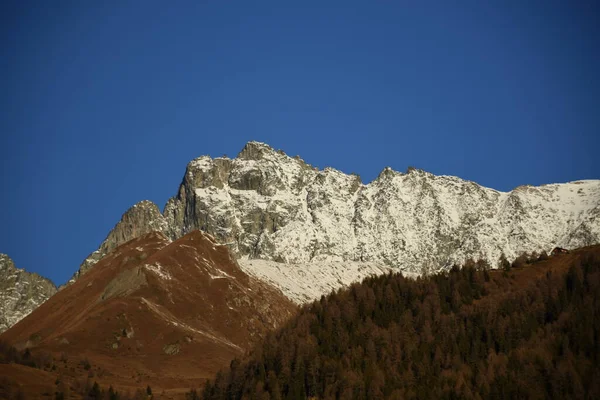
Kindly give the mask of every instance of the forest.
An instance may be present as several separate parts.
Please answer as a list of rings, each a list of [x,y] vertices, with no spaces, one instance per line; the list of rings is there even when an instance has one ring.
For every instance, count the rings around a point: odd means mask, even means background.
[[[486,264],[470,262],[460,268],[456,266],[446,272],[414,280],[395,274],[373,277],[331,294],[302,308],[299,315],[281,329],[269,335],[262,345],[240,360],[233,360],[229,368],[201,387],[188,393],[189,399],[430,399],[491,399],[600,398],[600,302],[600,253],[596,247],[581,250],[571,255],[551,257],[520,257],[512,265],[501,259],[499,269],[490,270]]]
[[[57,400],[66,400],[72,398],[91,400],[150,400],[154,398],[151,387],[147,385],[146,389],[140,388],[133,392],[122,393],[110,386],[108,388],[102,387],[94,380],[89,361],[84,358],[76,365],[80,369],[79,378],[66,377],[59,373],[56,377],[54,390],[49,390],[36,394],[34,398],[45,398]],[[49,354],[42,352],[32,352],[27,348],[19,351],[12,345],[0,340],[0,364],[19,365],[37,369],[48,372],[58,371],[60,365],[67,366],[68,360],[64,355],[58,360]],[[0,399],[17,400],[26,400],[33,397],[32,393],[27,393],[20,384],[7,377],[0,374]],[[29,371],[27,375],[32,375]]]

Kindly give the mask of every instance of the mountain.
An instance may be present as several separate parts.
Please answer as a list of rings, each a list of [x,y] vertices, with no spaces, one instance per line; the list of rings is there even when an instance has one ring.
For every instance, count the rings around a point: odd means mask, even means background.
[[[291,157],[262,143],[249,141],[235,159],[202,156],[189,163],[177,195],[168,201],[162,213],[156,204],[145,200],[128,209],[96,251],[88,256],[70,281],[74,282],[101,259],[123,243],[151,232],[161,232],[173,241],[196,229],[207,232],[231,249],[245,273],[270,282],[296,303],[303,303],[370,275],[395,270],[414,275],[427,271],[437,271],[470,258],[486,260],[495,266],[501,254],[512,260],[522,253],[548,251],[557,246],[573,248],[600,243],[600,179],[539,186],[521,186],[509,192],[496,191],[456,177],[435,175],[411,167],[405,174],[385,168],[373,182],[364,185],[356,174],[348,175],[329,167],[319,171],[298,157]],[[23,306],[21,302],[0,314],[8,316],[0,324],[0,329],[5,329],[34,308],[33,303]],[[0,296],[14,297],[12,291]]]
[[[229,368],[206,385],[197,395],[206,400],[235,399],[413,399],[587,399],[600,398],[600,246],[596,245],[544,260],[528,260],[528,265],[492,271],[468,265],[422,279],[408,279],[397,273],[371,278],[329,295],[305,307],[281,329],[273,333],[246,358],[232,361]]]
[[[37,274],[28,272],[22,269],[16,268],[12,260],[5,254],[0,254],[0,334],[30,313],[54,294],[57,290],[56,286],[49,280],[42,277]]]
[[[19,349],[28,348],[33,352],[53,355],[57,374],[76,379],[89,371],[100,384],[133,389],[150,385],[154,388],[173,390],[192,387],[228,364],[230,359],[240,356],[266,334],[291,316],[297,308],[276,289],[244,273],[236,263],[225,246],[217,244],[211,236],[193,231],[172,242],[160,232],[151,232],[119,246],[95,264],[93,268],[57,293],[28,316],[2,334],[0,338]]]
[[[124,214],[119,222],[110,232],[99,248],[87,257],[73,277],[70,282],[74,282],[79,276],[83,274],[96,263],[105,255],[109,253],[120,245],[130,240],[152,232],[167,232],[167,225],[158,207],[153,203],[149,201],[142,201],[133,206]]]
[[[147,201],[137,204],[126,213],[97,251],[84,261],[78,274],[83,273],[113,247],[149,230],[159,230],[173,240],[195,229],[205,231],[230,248],[246,272],[271,281],[296,302],[307,301],[368,275],[392,269],[413,273],[446,268],[471,258],[486,260],[495,266],[501,254],[512,260],[522,253],[548,251],[557,246],[572,248],[600,243],[600,180],[588,180],[539,186],[521,186],[509,192],[502,192],[451,176],[438,176],[412,167],[402,174],[385,167],[374,181],[364,185],[357,175],[343,173],[332,168],[318,170],[297,157],[291,157],[262,143],[249,142],[236,158],[202,156],[189,163],[177,195],[169,200],[161,214],[157,206]]]

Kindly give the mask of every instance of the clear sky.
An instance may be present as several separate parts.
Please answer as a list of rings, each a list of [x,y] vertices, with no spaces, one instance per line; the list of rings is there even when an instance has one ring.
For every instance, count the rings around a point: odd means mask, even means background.
[[[13,258],[17,266],[47,276],[59,284],[65,282],[131,205],[146,198],[161,206],[176,193],[188,161],[203,154],[235,156],[248,140],[259,140],[319,167],[331,166],[371,182],[386,165],[403,172],[410,165],[438,174],[456,175],[502,191],[524,184],[542,184],[600,177],[600,3],[596,1],[290,1],[4,1],[0,7],[0,104],[1,159],[0,250]]]

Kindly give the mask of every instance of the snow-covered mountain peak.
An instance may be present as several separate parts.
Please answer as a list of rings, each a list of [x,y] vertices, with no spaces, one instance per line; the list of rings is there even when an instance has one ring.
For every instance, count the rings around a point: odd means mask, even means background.
[[[252,160],[257,161],[263,159],[278,159],[277,155],[288,157],[282,152],[278,152],[268,145],[264,143],[255,141],[249,141],[244,147],[238,154],[236,158],[240,160]]]
[[[472,258],[484,258],[494,266],[502,253],[511,259],[526,251],[549,251],[553,246],[576,247],[600,242],[600,181],[594,180],[539,186],[523,186],[509,192],[500,192],[454,176],[439,176],[410,166],[404,174],[387,167],[370,183],[364,184],[357,175],[347,174],[330,167],[320,170],[311,166],[299,157],[292,157],[263,143],[249,141],[236,158],[202,156],[189,163],[177,195],[168,201],[162,215],[152,212],[133,224],[152,224],[174,240],[196,229],[209,233],[220,243],[227,245],[236,257],[245,260],[257,259],[299,265],[334,262],[364,262],[414,272],[424,269],[437,269]],[[124,233],[123,240],[136,232],[132,230],[120,229]]]
[[[600,180],[587,180],[538,186],[522,185],[509,192],[501,192],[454,176],[436,175],[410,166],[404,174],[387,167],[370,183],[362,183],[358,175],[348,174],[331,167],[319,170],[298,157],[292,157],[263,143],[249,141],[236,158],[202,156],[190,161],[176,195],[167,202],[162,213],[152,201],[139,202],[126,212],[98,249],[83,262],[73,281],[121,244],[152,232],[159,232],[159,238],[164,245],[195,230],[201,230],[216,243],[226,245],[247,273],[274,283],[292,300],[302,302],[371,274],[397,269],[412,274],[442,269],[470,258],[482,258],[495,267],[502,253],[510,260],[524,252],[549,251],[556,246],[573,248],[600,243]],[[0,254],[0,274],[15,267]]]
[[[374,182],[379,182],[383,181],[384,182],[389,181],[398,176],[399,176],[403,174],[399,172],[394,170],[390,167],[385,167],[381,171],[376,178]]]

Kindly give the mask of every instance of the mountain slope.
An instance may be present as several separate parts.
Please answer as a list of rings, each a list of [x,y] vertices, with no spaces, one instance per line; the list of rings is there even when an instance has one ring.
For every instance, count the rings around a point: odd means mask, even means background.
[[[20,348],[28,347],[37,352],[48,352],[55,355],[63,353],[75,364],[86,357],[94,369],[104,371],[98,382],[123,387],[149,385],[166,389],[190,387],[227,364],[233,357],[242,355],[249,347],[291,315],[295,308],[279,291],[247,275],[238,267],[225,246],[218,245],[207,235],[194,231],[173,242],[158,232],[150,233],[121,245],[97,263],[93,269],[59,292],[31,314],[0,336],[4,340]]]
[[[258,259],[279,262],[281,266],[264,271],[245,267],[247,272],[262,277],[267,273],[289,297],[297,300],[304,297],[284,289],[293,285],[289,268],[295,264],[327,267],[349,261],[362,264],[373,272],[393,268],[418,274],[422,269],[435,270],[473,258],[483,258],[494,266],[502,253],[512,260],[523,252],[548,251],[556,245],[571,248],[600,243],[600,180],[590,180],[536,187],[522,186],[510,192],[500,192],[452,176],[438,176],[412,168],[402,174],[386,167],[373,182],[364,185],[358,176],[345,174],[332,168],[318,170],[297,157],[293,158],[262,143],[249,142],[235,159],[202,157],[189,162],[177,195],[168,201],[161,216],[156,206],[149,202],[140,203],[123,215],[136,214],[136,208],[152,208],[151,218],[131,218],[118,224],[97,252],[84,262],[80,271],[87,269],[111,247],[154,227],[175,239],[194,229],[204,230],[230,248],[243,265],[270,265],[243,261]],[[331,289],[342,271],[333,271],[327,275],[334,278],[323,286]],[[302,286],[310,286],[318,281],[304,273]]]
[[[51,281],[40,276],[38,274],[26,272],[25,270],[16,268],[12,260],[6,254],[0,254],[0,334],[30,313],[55,293],[56,293],[56,287]]]
[[[239,265],[245,272],[280,289],[289,299],[298,304],[302,304],[313,300],[368,277],[382,275],[394,271],[395,269],[380,263],[374,262],[336,261],[311,262],[290,264],[266,260],[244,259],[238,261]],[[419,274],[405,272],[405,276],[415,277]]]
[[[306,306],[280,330],[272,334],[245,359],[232,362],[230,368],[206,386],[202,397],[207,400],[252,398],[261,399],[415,399],[578,398],[599,398],[600,391],[600,246],[593,246],[507,271],[476,270],[472,267],[454,268],[448,272],[423,279],[414,280],[395,274],[373,277]]]

